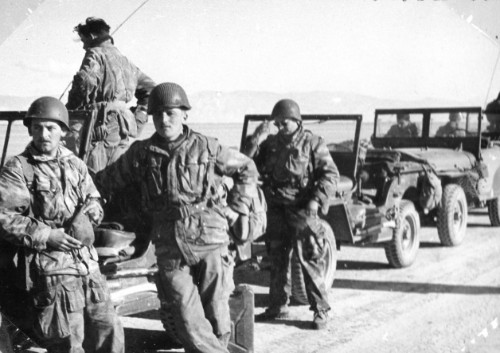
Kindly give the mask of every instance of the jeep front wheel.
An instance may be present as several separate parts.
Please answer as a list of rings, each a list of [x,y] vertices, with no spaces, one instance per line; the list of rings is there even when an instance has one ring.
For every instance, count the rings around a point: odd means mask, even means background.
[[[500,225],[500,203],[499,198],[495,198],[495,199],[490,200],[487,202],[488,210],[489,217],[491,225],[495,227],[499,227]]]
[[[412,202],[407,200],[402,200],[400,205],[399,214],[396,220],[396,228],[394,229],[393,238],[385,247],[385,253],[390,265],[395,268],[401,268],[410,266],[415,261],[420,242],[419,238],[420,230],[420,218]]]
[[[322,273],[327,292],[332,287],[334,280],[336,268],[337,255],[337,251],[335,239],[332,229],[326,221],[320,220],[325,228],[325,240],[324,251],[326,252],[325,257],[325,265]],[[297,303],[302,304],[308,304],[308,301],[305,282],[301,264],[295,251],[293,251],[291,263],[292,291],[292,296]]]
[[[442,203],[438,211],[437,223],[438,233],[441,243],[446,246],[456,246],[462,243],[464,239],[466,231],[468,212],[466,196],[462,188],[456,184],[447,184],[443,190]]]

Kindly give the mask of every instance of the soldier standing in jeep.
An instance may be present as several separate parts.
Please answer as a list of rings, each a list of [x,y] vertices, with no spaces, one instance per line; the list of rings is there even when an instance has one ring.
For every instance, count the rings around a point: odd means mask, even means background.
[[[251,207],[252,197],[256,195],[258,174],[254,161],[237,151],[221,146],[215,138],[208,137],[193,131],[186,124],[187,112],[191,107],[182,86],[168,82],[160,84],[153,89],[149,98],[148,113],[152,114],[156,132],[148,139],[136,142],[112,165],[96,175],[97,184],[103,195],[110,195],[126,185],[136,185],[142,201],[141,208],[151,219],[151,239],[155,243],[159,275],[157,285],[162,308],[172,316],[171,323],[178,338],[187,352],[226,352],[231,330],[229,297],[235,287],[232,276],[233,261],[228,251],[230,225],[236,223],[240,215],[247,216]],[[224,176],[232,177],[234,185],[229,194],[226,206],[221,196]]]
[[[326,328],[329,308],[327,290],[322,275],[325,270],[323,227],[317,222],[319,209],[324,214],[328,212],[330,198],[334,198],[339,177],[339,173],[326,145],[322,138],[303,128],[299,105],[294,101],[287,98],[276,103],[271,116],[279,130],[277,134],[268,136],[257,149],[248,145],[245,150],[255,152],[254,158],[263,180],[263,188],[268,206],[268,225],[266,242],[271,263],[270,305],[263,314],[257,315],[257,320],[264,321],[288,317],[288,305],[291,292],[288,276],[292,251],[296,252],[304,275],[308,300],[314,315],[312,326],[315,330]],[[255,136],[255,144],[259,143],[258,136]]]
[[[116,160],[129,147],[129,137],[139,136],[147,119],[147,100],[150,92],[155,86],[154,82],[123,55],[118,50],[114,45],[113,39],[109,34],[110,27],[103,19],[88,17],[85,22],[76,26],[75,30],[79,35],[86,53],[80,68],[74,77],[66,106],[69,109],[98,110],[97,125],[94,130],[91,150],[87,164],[91,172],[95,173]],[[132,113],[125,104],[132,100],[134,95],[137,99],[137,105]]]
[[[69,129],[68,113],[64,105],[56,98],[42,97],[32,103],[23,122],[32,137],[32,141],[23,153],[10,159],[0,173],[0,240],[14,246],[17,258],[17,267],[12,273],[23,290],[32,296],[35,316],[33,330],[39,341],[50,352],[124,352],[124,334],[122,326],[111,302],[106,282],[99,269],[97,253],[93,245],[94,236],[92,223],[97,224],[102,220],[102,210],[99,200],[100,196],[83,161],[59,143]],[[16,258],[13,252],[11,260]]]

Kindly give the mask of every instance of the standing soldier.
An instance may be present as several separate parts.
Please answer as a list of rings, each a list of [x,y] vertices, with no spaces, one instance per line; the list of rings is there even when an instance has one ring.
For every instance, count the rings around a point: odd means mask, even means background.
[[[335,195],[339,174],[326,145],[322,138],[304,129],[298,104],[289,98],[276,103],[271,116],[279,130],[277,134],[269,136],[256,148],[262,138],[261,130],[268,131],[264,128],[258,129],[246,147],[249,154],[254,154],[254,159],[263,181],[263,189],[268,205],[267,222],[267,237],[266,241],[271,265],[270,304],[264,313],[257,315],[257,320],[263,321],[286,318],[289,314],[288,309],[289,298],[291,294],[289,272],[292,250],[297,253],[305,279],[307,295],[311,310],[314,311],[313,329],[321,329],[326,326],[329,309],[327,289],[323,279],[325,269],[323,227],[317,220],[319,208],[326,215],[329,205],[329,200]]]
[[[0,240],[16,247],[17,255],[16,281],[32,296],[35,315],[33,329],[41,344],[51,352],[124,352],[124,335],[122,326],[114,310],[106,283],[99,269],[97,254],[93,244],[93,233],[92,224],[98,224],[103,216],[98,194],[84,162],[59,143],[69,129],[67,109],[58,99],[43,96],[32,103],[24,120],[32,140],[23,153],[9,160],[0,173]]]
[[[83,47],[86,52],[79,71],[74,77],[66,106],[69,109],[97,110],[98,116],[92,139],[92,148],[87,165],[91,172],[95,173],[114,161],[129,147],[129,137],[139,136],[147,119],[147,102],[150,91],[155,87],[154,82],[115,48],[113,39],[109,34],[110,27],[103,19],[88,17],[85,22],[78,25],[74,28],[83,43]],[[137,99],[137,105],[133,112],[125,105],[133,99],[134,95]]]
[[[193,131],[185,123],[190,106],[184,89],[175,83],[162,83],[154,88],[149,98],[148,113],[152,114],[156,132],[149,139],[135,142],[117,162],[97,174],[96,183],[105,196],[129,184],[135,184],[141,195],[142,209],[151,217],[152,239],[155,244],[159,271],[158,291],[163,306],[172,316],[178,337],[187,352],[226,352],[231,330],[229,306],[229,297],[234,288],[232,275],[233,261],[228,253],[229,227],[238,221],[239,215],[248,216],[252,200],[257,191],[256,186],[258,175],[254,162],[249,158],[235,150],[221,146],[217,140]],[[231,177],[235,184],[229,192],[226,206],[221,196],[223,176]]]

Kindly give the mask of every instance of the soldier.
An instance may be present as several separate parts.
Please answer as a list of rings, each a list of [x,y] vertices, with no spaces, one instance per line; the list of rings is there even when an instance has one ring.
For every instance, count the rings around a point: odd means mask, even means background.
[[[296,252],[301,263],[306,285],[307,294],[311,310],[315,312],[312,327],[316,329],[323,329],[326,325],[330,308],[325,284],[323,280],[324,268],[324,230],[318,220],[319,209],[324,215],[328,211],[330,199],[335,196],[339,174],[326,145],[322,138],[303,128],[299,106],[294,100],[284,99],[276,103],[271,116],[279,130],[277,134],[268,135],[259,147],[247,146],[247,151],[255,151],[254,160],[262,177],[264,193],[268,204],[266,242],[271,265],[270,304],[266,311],[255,318],[262,321],[285,318],[289,315],[288,306],[291,293],[289,271],[292,250]],[[255,145],[263,139],[261,131],[266,132],[267,128],[260,128],[255,137]]]
[[[493,100],[488,103],[486,107],[485,112],[489,124],[487,127],[487,131],[489,132],[496,133],[500,133],[500,93],[499,93],[496,99]]]
[[[231,329],[229,306],[229,296],[234,288],[232,276],[233,261],[228,252],[229,226],[237,222],[239,215],[248,216],[253,194],[255,194],[258,174],[254,162],[249,158],[235,150],[221,146],[217,140],[193,131],[185,124],[190,106],[184,89],[175,83],[162,83],[154,88],[149,98],[148,113],[152,114],[156,132],[148,139],[135,142],[117,162],[96,175],[97,185],[105,196],[129,184],[136,184],[141,197],[143,209],[151,219],[151,237],[156,246],[156,253],[159,270],[158,291],[163,306],[172,316],[178,337],[187,352],[226,352]],[[231,177],[234,181],[226,206],[221,198],[223,176]]]
[[[397,114],[397,123],[390,128],[385,137],[419,137],[420,133],[416,124],[410,121],[410,115],[406,113]]]
[[[66,106],[69,109],[98,110],[97,122],[92,140],[92,148],[87,165],[91,172],[95,173],[116,160],[129,147],[129,137],[139,136],[148,118],[147,113],[147,102],[149,94],[155,85],[153,81],[124,56],[118,50],[114,45],[113,39],[109,34],[110,27],[103,19],[88,17],[85,22],[78,25],[74,29],[80,37],[86,52],[79,71],[74,77]],[[134,95],[138,100],[133,114],[126,104],[132,100]]]
[[[462,116],[460,112],[453,112],[455,113],[450,113],[449,117],[449,121],[444,125],[438,128],[436,132],[436,137],[465,137],[466,133],[465,129],[461,128],[460,124],[462,120]]]
[[[33,139],[23,153],[10,159],[0,173],[0,239],[14,246],[17,253],[17,281],[32,297],[35,315],[33,323],[33,329],[42,345],[50,352],[109,352],[124,352],[124,335],[122,326],[113,308],[106,282],[99,269],[97,254],[93,244],[93,224],[99,223],[102,217],[99,195],[84,163],[60,143],[69,128],[68,112],[60,101],[51,97],[41,97],[32,103],[23,122]]]

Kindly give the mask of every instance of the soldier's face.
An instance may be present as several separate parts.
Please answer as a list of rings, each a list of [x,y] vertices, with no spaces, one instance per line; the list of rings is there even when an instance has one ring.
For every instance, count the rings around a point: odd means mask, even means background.
[[[83,49],[85,50],[89,48],[91,43],[93,39],[92,36],[88,36],[79,33],[80,40],[82,41],[83,45]]]
[[[280,117],[276,118],[274,123],[275,125],[278,129],[280,134],[286,135],[290,135],[294,133],[298,128],[299,127],[299,123],[294,119],[292,119]]]
[[[398,119],[397,121],[397,125],[401,128],[403,128],[409,125],[409,120],[402,118],[404,119]]]
[[[34,145],[37,150],[43,154],[49,156],[55,156],[57,152],[57,149],[62,137],[64,137],[66,133],[61,127],[58,123],[51,120],[33,120],[31,124],[30,132],[32,136]]]
[[[153,119],[156,131],[160,136],[164,138],[168,141],[173,141],[179,137],[182,133],[183,129],[183,124],[187,118],[187,114],[185,110],[178,108],[168,108],[161,111],[155,112],[153,115]]]

